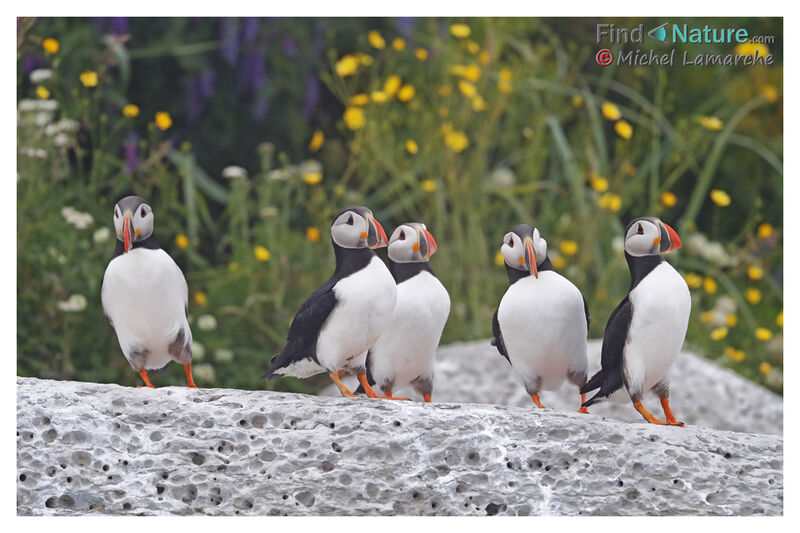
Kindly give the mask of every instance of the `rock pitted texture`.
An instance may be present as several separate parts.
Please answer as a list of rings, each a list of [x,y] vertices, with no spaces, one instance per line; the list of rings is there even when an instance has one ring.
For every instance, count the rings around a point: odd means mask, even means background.
[[[678,428],[632,423],[569,412],[502,406],[409,402],[321,397],[254,391],[179,388],[139,389],[110,385],[18,378],[17,459],[17,511],[24,515],[120,514],[303,515],[471,515],[684,514],[771,515],[783,513],[782,438],[720,431],[698,427]]]
[[[682,352],[672,369],[671,404],[677,418],[687,424],[748,433],[783,435],[783,404],[780,396],[743,378],[734,372],[690,352]],[[534,408],[532,401],[516,379],[512,367],[487,340],[454,344],[443,347],[437,352],[433,397],[436,402],[482,403]],[[576,388],[566,384],[557,391],[543,391],[541,401],[549,408],[562,411],[576,411],[580,402]],[[593,414],[635,422],[643,421],[640,416],[629,404],[603,402],[589,408]],[[589,341],[589,371],[590,377],[600,366],[601,340]],[[645,404],[657,417],[664,419],[655,396],[646,397]],[[392,393],[401,396],[419,399],[412,388],[399,388]],[[324,393],[331,396],[339,395],[338,389],[329,387]],[[356,387],[355,378],[345,378],[345,382]]]

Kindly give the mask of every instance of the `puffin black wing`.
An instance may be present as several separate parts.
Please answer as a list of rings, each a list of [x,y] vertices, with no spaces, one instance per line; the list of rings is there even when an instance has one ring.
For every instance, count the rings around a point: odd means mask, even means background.
[[[607,397],[623,386],[623,352],[633,312],[633,307],[627,295],[612,313],[606,327],[603,340],[601,356],[601,368],[581,389],[581,393],[587,393],[596,389],[600,389],[593,397],[585,402],[582,406],[587,407]]]
[[[499,308],[494,312],[492,323],[492,329],[493,337],[491,340],[491,345],[495,346],[501,355],[507,359],[510,364],[510,361],[504,342],[500,328],[499,322],[497,317]]]
[[[294,362],[308,358],[313,359],[316,363],[316,343],[320,332],[324,324],[336,305],[336,298],[333,288],[338,280],[333,278],[316,289],[303,303],[291,323],[285,345],[281,352],[274,357],[266,374],[262,379],[271,379],[276,377],[275,370],[288,366]]]
[[[584,308],[587,324],[587,331],[591,323],[591,319],[587,303],[585,297],[582,296]]]

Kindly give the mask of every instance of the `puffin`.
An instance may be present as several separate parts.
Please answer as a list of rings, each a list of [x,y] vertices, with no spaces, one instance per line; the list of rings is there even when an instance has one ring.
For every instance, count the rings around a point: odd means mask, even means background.
[[[145,200],[138,196],[128,196],[116,202],[113,215],[116,238],[116,246],[113,257],[106,268],[102,282],[101,297],[104,316],[115,332],[122,352],[133,370],[138,373],[146,386],[152,388],[147,371],[157,374],[166,369],[171,360],[184,366],[188,387],[196,388],[191,372],[192,352],[192,335],[188,320],[188,286],[182,271],[175,262],[159,245],[154,235],[154,212]]]
[[[599,389],[595,395],[582,405],[588,406],[607,398],[617,402],[632,401],[634,407],[648,423],[684,426],[675,417],[669,405],[669,372],[681,349],[687,330],[691,306],[690,292],[684,278],[660,255],[681,247],[681,241],[674,229],[656,217],[642,217],[632,220],[626,227],[624,250],[631,276],[631,284],[628,293],[611,314],[606,326],[601,350],[601,368],[581,389],[584,394]],[[660,399],[666,422],[656,419],[642,404],[643,392],[652,390]]]
[[[389,269],[397,285],[397,299],[391,324],[368,351],[366,363],[368,383],[379,387],[387,397],[392,397],[392,389],[410,384],[423,398],[425,402],[431,402],[434,372],[433,361],[450,309],[450,299],[446,289],[436,276],[429,263],[430,258],[438,248],[433,236],[423,223],[409,222],[397,227],[390,238],[387,250]],[[362,392],[361,387],[356,393]]]
[[[537,407],[544,408],[539,396],[540,391],[558,389],[566,379],[579,388],[587,382],[587,332],[591,321],[586,302],[580,290],[566,278],[556,272],[547,254],[547,243],[536,227],[526,224],[511,227],[504,237],[501,249],[508,277],[509,286],[493,316],[493,338],[491,343],[512,366],[519,380]],[[578,412],[588,412],[582,404]],[[586,399],[582,394],[581,403]]]
[[[267,380],[282,376],[305,378],[325,371],[338,387],[342,395],[348,397],[356,397],[339,379],[345,373],[354,373],[369,398],[387,398],[378,395],[369,384],[366,375],[366,357],[369,349],[391,324],[397,297],[397,289],[394,279],[386,266],[373,250],[389,245],[386,233],[369,208],[360,206],[346,207],[337,213],[332,222],[331,235],[336,261],[335,273],[303,302],[292,321],[284,347],[271,361],[267,373],[261,378]]]

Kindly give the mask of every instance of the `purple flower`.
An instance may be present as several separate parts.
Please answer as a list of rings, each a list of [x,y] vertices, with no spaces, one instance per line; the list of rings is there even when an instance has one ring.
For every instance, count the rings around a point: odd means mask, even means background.
[[[304,118],[308,119],[316,108],[320,97],[320,86],[319,79],[313,75],[309,75],[306,80],[304,101],[301,113]]]
[[[406,38],[410,37],[413,31],[416,19],[415,17],[398,17],[394,20],[397,31]]]
[[[43,57],[40,55],[27,54],[23,59],[23,72],[26,76],[32,71],[46,66],[47,64]]]
[[[239,69],[237,79],[238,83],[238,87],[240,91],[250,88],[255,92],[265,86],[268,80],[266,69],[266,61],[264,55],[258,51],[252,51],[246,55]]]
[[[284,55],[291,58],[297,57],[298,51],[297,43],[293,36],[288,35],[283,38],[283,47]]]
[[[244,19],[244,28],[242,34],[242,41],[245,43],[249,43],[253,41],[257,35],[259,19],[255,17],[248,17]]]
[[[126,162],[125,172],[132,175],[138,163],[138,144],[139,140],[137,134],[130,134],[125,139],[123,143],[123,151]]]
[[[270,106],[270,102],[267,98],[258,97],[257,98],[252,107],[251,113],[253,117],[259,120],[263,119],[265,117]]]
[[[126,17],[114,17],[110,19],[110,27],[111,33],[117,36],[125,35],[129,33],[128,26],[128,22]]]
[[[207,99],[213,94],[215,74],[213,70],[209,69],[205,69],[197,75],[190,77],[187,83],[187,122],[191,124],[195,123],[203,113]]]
[[[236,65],[239,53],[238,24],[238,20],[234,18],[223,18],[221,24],[221,54],[226,63],[231,66]]]

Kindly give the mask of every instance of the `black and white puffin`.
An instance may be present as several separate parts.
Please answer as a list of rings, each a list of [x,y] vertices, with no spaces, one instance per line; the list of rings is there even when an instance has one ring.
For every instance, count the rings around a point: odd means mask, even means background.
[[[494,337],[491,342],[511,364],[527,393],[539,408],[544,408],[539,397],[539,391],[558,389],[566,379],[580,388],[587,382],[587,335],[590,318],[585,300],[577,287],[555,271],[547,255],[547,244],[535,227],[524,223],[511,228],[503,239],[502,252],[510,284],[494,315],[492,328]],[[583,405],[579,411],[587,412]]]
[[[388,250],[389,269],[397,284],[397,299],[391,324],[370,349],[367,356],[367,376],[370,384],[377,384],[387,397],[392,397],[392,389],[410,384],[423,398],[426,403],[431,401],[434,374],[433,361],[450,309],[450,299],[447,291],[435,275],[428,261],[438,249],[434,238],[424,224],[411,222],[402,225],[395,229],[389,241]]]
[[[291,324],[285,346],[272,360],[264,379],[286,376],[305,378],[326,371],[345,397],[355,396],[341,381],[340,377],[344,372],[355,373],[369,398],[379,397],[367,383],[365,363],[368,350],[391,323],[397,292],[396,284],[389,270],[373,250],[388,245],[385,231],[367,207],[345,207],[334,218],[331,229],[332,242],[336,259],[336,267],[333,276],[313,292],[300,307]]]
[[[586,393],[599,388],[598,392],[582,405],[588,406],[608,397],[614,401],[626,401],[629,397],[636,410],[650,423],[683,426],[675,418],[669,406],[669,380],[668,373],[680,351],[687,329],[691,305],[690,293],[684,278],[660,255],[682,246],[676,231],[656,217],[643,217],[632,220],[627,226],[624,246],[626,259],[631,273],[631,285],[627,295],[611,314],[606,327],[601,351],[601,370],[591,378],[581,390]],[[667,422],[658,420],[642,406],[643,393],[651,389],[660,399]]]
[[[138,372],[147,387],[153,387],[148,377],[148,370],[158,372],[174,361],[184,365],[188,386],[195,387],[191,372],[192,352],[192,335],[188,320],[188,287],[182,272],[176,263],[157,243],[153,230],[154,215],[152,209],[142,197],[129,196],[120,200],[114,207],[114,223],[117,240],[114,255],[105,272],[102,283],[101,298],[105,317],[116,333],[122,351],[134,371]]]

